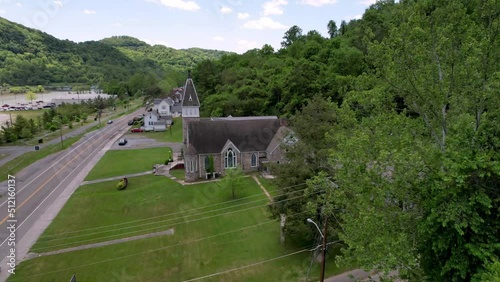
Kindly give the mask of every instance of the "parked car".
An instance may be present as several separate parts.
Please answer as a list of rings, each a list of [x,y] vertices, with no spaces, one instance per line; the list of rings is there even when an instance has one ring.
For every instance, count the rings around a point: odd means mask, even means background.
[[[118,143],[118,145],[122,146],[126,145],[128,141],[125,139],[120,139]]]
[[[143,132],[145,131],[141,128],[134,128],[130,131],[134,133],[135,132]]]
[[[108,120],[107,124],[112,124],[114,122],[112,120]]]
[[[134,122],[135,121],[131,120],[127,122],[129,123],[128,124],[129,126],[134,124]]]

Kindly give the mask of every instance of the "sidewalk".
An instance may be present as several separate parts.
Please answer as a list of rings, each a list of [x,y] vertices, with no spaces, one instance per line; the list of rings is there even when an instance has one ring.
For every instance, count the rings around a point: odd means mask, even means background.
[[[375,272],[371,272],[371,273],[365,271],[361,269],[356,269],[351,271],[350,271],[328,278],[327,278],[323,281],[330,282],[351,282],[356,281],[375,282],[379,282],[380,280],[380,275]],[[397,271],[393,271],[389,273],[390,278],[391,277],[398,277],[398,273]],[[405,280],[397,279],[393,281],[403,281]]]

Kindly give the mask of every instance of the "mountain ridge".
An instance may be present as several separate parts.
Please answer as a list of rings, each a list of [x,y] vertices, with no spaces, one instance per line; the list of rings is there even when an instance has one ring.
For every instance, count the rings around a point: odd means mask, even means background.
[[[15,85],[43,85],[63,83],[72,83],[95,84],[113,80],[125,81],[137,73],[151,73],[161,79],[171,72],[175,76],[189,68],[194,68],[200,61],[217,59],[230,52],[197,48],[181,49],[176,49],[162,45],[150,45],[136,38],[126,35],[110,37],[99,40],[76,42],[66,39],[59,39],[45,32],[16,23],[0,17],[0,84]]]

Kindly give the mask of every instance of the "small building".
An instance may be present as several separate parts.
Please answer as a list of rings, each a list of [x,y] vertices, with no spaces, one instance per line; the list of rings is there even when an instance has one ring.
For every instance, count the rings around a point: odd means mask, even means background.
[[[147,131],[166,131],[167,127],[171,125],[172,123],[172,117],[170,116],[159,117],[155,112],[150,112],[145,115],[144,120],[144,130]]]
[[[227,169],[240,168],[245,172],[260,171],[268,171],[270,163],[279,163],[285,161],[283,149],[286,144],[284,140],[291,140],[293,134],[284,121],[275,117],[239,117],[219,119],[204,118],[189,123],[187,130],[187,145],[184,158],[187,182],[209,178],[210,174],[223,175]]]

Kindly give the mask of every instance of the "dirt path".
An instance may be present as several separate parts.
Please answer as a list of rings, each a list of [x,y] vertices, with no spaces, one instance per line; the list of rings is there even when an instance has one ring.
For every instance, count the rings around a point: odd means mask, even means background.
[[[127,242],[149,238],[167,235],[174,235],[174,228],[164,231],[146,234],[130,237],[91,244],[84,245],[80,246],[53,251],[44,253],[34,254],[36,253],[31,253],[27,255],[26,260],[38,257],[53,255],[82,250],[117,244]]]
[[[109,178],[86,181],[84,181],[79,185],[81,186],[89,184],[93,184],[98,183],[110,181],[123,179],[124,178],[128,178],[141,176],[153,174],[153,172],[151,171],[148,171],[144,172],[133,174],[126,175],[113,177]]]
[[[252,177],[263,191],[264,193],[269,199],[271,203],[273,202],[273,198],[272,197],[262,184],[260,182],[256,176],[254,174]]]

